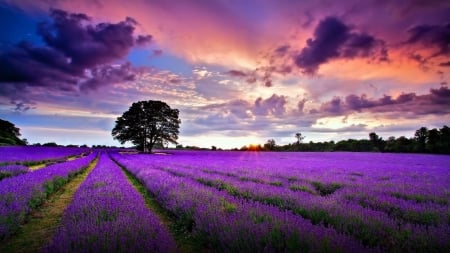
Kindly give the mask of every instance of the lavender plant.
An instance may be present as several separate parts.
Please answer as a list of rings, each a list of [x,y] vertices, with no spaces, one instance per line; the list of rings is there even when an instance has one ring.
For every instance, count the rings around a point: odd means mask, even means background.
[[[44,161],[48,161],[66,158],[70,156],[75,156],[90,152],[89,148],[65,147],[49,147],[27,146],[4,146],[0,148],[0,163],[5,164],[18,163],[27,165],[36,163]]]
[[[157,217],[146,208],[143,197],[132,187],[119,167],[110,160],[106,154],[102,154],[96,167],[90,174],[77,191],[72,202],[66,210],[61,221],[61,225],[50,244],[45,248],[45,252],[175,252],[175,244],[173,239],[161,224]]]
[[[28,214],[31,210],[37,207],[45,200],[48,195],[52,193],[63,185],[72,177],[86,168],[89,164],[97,155],[93,153],[88,156],[71,161],[51,165],[43,169],[34,171],[9,178],[0,181],[0,239],[6,238],[18,230]]]
[[[450,249],[450,214],[449,209],[450,189],[449,185],[450,177],[448,173],[450,161],[449,156],[358,153],[261,153],[226,152],[173,152],[173,156],[115,155],[116,158],[146,183],[164,203],[168,201],[162,195],[161,187],[153,180],[157,179],[165,182],[171,178],[177,178],[180,182],[172,184],[185,184],[190,191],[197,183],[216,191],[215,195],[232,198],[230,203],[241,202],[259,203],[294,215],[319,226],[326,226],[338,234],[350,235],[368,247],[388,252],[422,251],[429,252],[442,252]],[[186,205],[196,205],[196,200],[182,194],[181,199],[188,198]],[[147,175],[151,171],[161,173],[151,177]],[[173,191],[169,194],[172,198],[180,193]],[[226,219],[219,215],[216,220]],[[193,222],[198,229],[198,222]]]
[[[322,224],[314,225],[309,221],[286,210],[233,196],[224,191],[212,188],[182,175],[182,173],[176,175],[154,167],[143,157],[136,157],[128,159],[124,156],[116,155],[115,159],[129,170],[146,185],[150,192],[154,193],[162,205],[176,216],[179,224],[198,236],[202,236],[204,240],[214,251],[221,252],[338,252],[349,250],[360,252],[371,252],[368,248],[363,247],[359,242],[330,228],[326,228]]]
[[[0,180],[2,180],[2,179],[15,176],[29,172],[29,168],[23,165],[3,165],[5,166],[0,166]]]

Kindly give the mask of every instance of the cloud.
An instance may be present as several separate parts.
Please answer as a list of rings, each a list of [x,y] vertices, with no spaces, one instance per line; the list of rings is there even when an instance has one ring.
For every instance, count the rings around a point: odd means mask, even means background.
[[[272,94],[272,96],[265,98],[259,97],[252,102],[242,99],[237,99],[224,103],[220,103],[212,104],[202,107],[201,110],[212,111],[222,115],[232,115],[235,117],[242,119],[249,119],[254,116],[262,118],[262,117],[275,118],[280,118],[287,113],[286,104],[287,106],[287,97],[282,95]]]
[[[371,57],[383,61],[387,60],[388,56],[384,41],[377,39],[373,36],[362,32],[355,32],[353,28],[343,23],[342,21],[335,17],[327,17],[320,22],[314,31],[314,38],[307,39],[307,44],[295,58],[295,64],[307,74],[313,74],[318,70],[319,66],[333,59],[344,58],[349,59],[359,57]]]
[[[134,81],[136,75],[134,70],[129,62],[125,63],[126,64],[116,66],[108,65],[104,65],[93,68],[89,70],[90,74],[90,78],[80,83],[80,90],[83,91],[94,90],[98,90],[102,86],[113,83],[117,83],[129,81]]]
[[[338,133],[353,132],[360,132],[367,131],[367,125],[365,124],[352,124],[352,125],[344,127],[338,129],[328,128],[323,128],[313,127],[309,129],[309,132],[322,133],[333,133],[340,132]]]
[[[273,94],[272,96],[266,99],[264,99],[260,97],[255,100],[253,110],[252,109],[253,114],[258,115],[264,115],[262,116],[271,115],[276,117],[280,117],[284,115],[286,111],[286,105],[287,101],[285,96],[280,96],[276,94]]]
[[[405,44],[420,45],[426,48],[430,47],[435,49],[435,52],[429,57],[444,56],[450,56],[450,47],[448,46],[450,43],[450,23],[448,23],[444,25],[426,25],[428,24],[414,26],[408,30],[409,37]]]
[[[248,76],[245,72],[237,70],[229,70],[231,71],[227,71],[226,74],[227,74],[234,77],[246,77]]]
[[[446,62],[443,62],[439,64],[439,66],[444,67],[450,67],[450,61]]]
[[[395,98],[386,95],[378,99],[370,99],[364,94],[359,96],[352,94],[348,95],[344,98],[339,97],[335,97],[329,101],[322,103],[319,108],[311,110],[310,113],[314,114],[337,115],[345,115],[354,112],[359,112],[368,111],[374,113],[379,112],[384,113],[388,113],[392,112],[396,113],[413,114],[412,116],[431,114],[440,115],[446,115],[450,113],[450,90],[447,86],[442,86],[438,89],[430,89],[430,94],[418,95],[415,93],[403,93]]]
[[[142,35],[134,36],[134,30],[137,22],[130,18],[118,23],[105,23],[93,24],[90,17],[81,13],[71,13],[61,10],[52,9],[49,14],[53,22],[43,22],[38,25],[38,34],[42,39],[44,45],[34,45],[30,42],[22,41],[6,48],[0,52],[0,95],[14,99],[20,98],[25,99],[30,88],[44,88],[50,90],[76,92],[80,89],[85,90],[98,88],[102,84],[109,82],[115,82],[132,80],[133,68],[128,64],[124,64],[119,67],[113,67],[127,55],[132,47],[146,45],[153,38],[149,35]]]

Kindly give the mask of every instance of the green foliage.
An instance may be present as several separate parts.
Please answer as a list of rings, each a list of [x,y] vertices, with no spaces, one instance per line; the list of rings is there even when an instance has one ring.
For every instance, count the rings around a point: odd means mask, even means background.
[[[334,192],[342,187],[342,185],[337,183],[330,183],[332,184],[327,183],[327,184],[316,181],[311,182],[311,183],[319,194],[322,196],[333,194]]]
[[[235,204],[234,206],[234,204],[227,201],[223,199],[221,199],[220,203],[221,201],[222,210],[227,213],[233,213],[237,211],[237,208]]]
[[[162,146],[167,143],[172,143],[177,144],[176,140],[178,139],[180,121],[178,117],[179,115],[179,110],[170,108],[166,103],[159,101],[150,101],[140,101],[132,104],[128,111],[124,112],[123,115],[116,120],[116,124],[112,131],[112,136],[123,144],[128,141],[132,142],[139,150],[143,150],[145,152],[150,152],[156,144]]]
[[[432,196],[428,196],[416,194],[408,194],[397,192],[393,192],[395,193],[390,194],[394,197],[406,200],[410,200],[415,201],[418,203],[429,202],[431,202],[442,205],[446,205],[449,203],[448,199],[447,199],[443,197]]]
[[[8,121],[0,119],[0,146],[3,145],[26,145],[25,141],[20,139],[20,129],[18,128],[12,123]]]
[[[4,179],[5,178],[13,176],[14,175],[10,172],[6,171],[0,171],[0,180]]]
[[[291,185],[290,184],[289,189],[293,191],[298,191],[307,192],[313,194],[314,194],[314,192],[306,186],[302,185]]]
[[[282,151],[318,151],[322,152],[335,151],[368,152],[381,152],[418,153],[427,153],[450,154],[450,128],[445,125],[439,129],[434,128],[429,130],[423,126],[414,133],[414,137],[410,138],[403,136],[397,138],[393,137],[390,137],[385,141],[374,132],[369,134],[369,139],[362,139],[358,140],[354,139],[342,140],[338,142],[331,141],[327,142],[312,142],[306,143],[302,142],[303,139],[299,139],[295,142],[290,144],[280,146],[276,146],[273,150]],[[301,134],[297,137],[304,138]]]
[[[270,185],[275,186],[282,186],[283,185],[282,182],[278,181],[273,181],[269,183]]]

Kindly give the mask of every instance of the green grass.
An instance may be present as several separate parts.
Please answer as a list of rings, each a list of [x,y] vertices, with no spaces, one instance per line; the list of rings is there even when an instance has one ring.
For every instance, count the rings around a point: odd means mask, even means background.
[[[448,199],[447,199],[443,197],[427,196],[418,194],[408,194],[397,192],[393,192],[395,193],[390,194],[394,197],[410,201],[414,201],[418,203],[431,202],[442,205],[448,205],[449,203]]]
[[[342,187],[342,185],[337,183],[323,183],[316,181],[311,182],[311,183],[318,193],[322,196],[333,194],[334,192]]]
[[[307,192],[313,194],[315,194],[313,190],[309,189],[307,186],[299,185],[291,185],[290,184],[289,189],[293,191],[298,191]]]
[[[193,221],[191,217],[187,214],[183,217],[177,217],[172,213],[162,207],[152,193],[148,191],[144,185],[132,174],[123,167],[119,165],[121,167],[127,178],[134,187],[144,198],[147,208],[159,218],[163,225],[167,227],[174,238],[177,245],[178,250],[183,253],[198,252],[211,252],[206,246],[205,239],[200,236],[192,233]],[[224,203],[223,208],[229,212],[234,212],[236,207],[229,203]]]
[[[51,239],[59,224],[64,211],[71,201],[75,192],[88,175],[93,169],[97,163],[98,159],[96,159],[84,170],[75,176],[72,176],[70,182],[65,179],[57,178],[53,181],[46,184],[46,191],[48,191],[49,196],[45,199],[34,200],[33,204],[38,208],[31,213],[25,224],[21,225],[20,229],[17,234],[1,242],[0,247],[0,252],[4,253],[13,252],[39,252]]]

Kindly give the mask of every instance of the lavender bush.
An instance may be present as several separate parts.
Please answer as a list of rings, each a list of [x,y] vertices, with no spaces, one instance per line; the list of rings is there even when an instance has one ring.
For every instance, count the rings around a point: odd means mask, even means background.
[[[5,166],[0,166],[0,180],[4,179],[4,178],[16,176],[22,174],[29,172],[29,168],[23,165],[3,165]]]
[[[173,239],[159,221],[157,217],[146,208],[143,197],[132,187],[119,167],[110,160],[106,154],[102,154],[96,168],[91,173],[77,191],[72,202],[65,211],[61,224],[50,245],[46,247],[45,252],[174,252],[176,247]]]
[[[51,165],[43,169],[34,171],[14,177],[5,179],[0,182],[0,239],[7,237],[17,231],[29,212],[33,209],[40,205],[47,196],[66,183],[68,179],[81,171],[88,166],[91,161],[95,158],[96,154],[93,153],[86,157],[62,163]]]
[[[5,164],[17,163],[26,164],[32,164],[37,162],[55,160],[59,159],[63,159],[70,156],[75,156],[90,152],[90,148],[64,147],[48,147],[26,146],[0,146],[0,163]]]
[[[203,195],[220,196],[237,209],[252,210],[249,206],[242,207],[239,203],[258,203],[262,209],[269,208],[283,212],[313,224],[314,229],[326,227],[338,235],[349,235],[368,247],[388,252],[447,252],[450,248],[450,200],[450,160],[450,156],[397,154],[353,153],[270,153],[238,152],[174,152],[172,156],[124,155],[114,155],[116,159],[122,163],[134,174],[141,179],[169,210],[186,210],[177,216],[197,217],[190,220],[197,230],[208,231],[210,241],[216,241],[226,249],[231,249],[222,245],[231,245],[229,235],[221,234],[225,221],[229,221],[229,216],[220,213],[203,224],[222,224],[216,226],[218,233],[207,230],[213,225],[207,225],[205,229],[200,225],[203,218],[196,216],[200,203],[212,203],[210,209],[223,209],[219,200],[204,199]],[[245,220],[252,220],[241,211],[233,211]],[[273,221],[278,220],[272,211],[264,214]],[[247,232],[252,235],[258,225],[252,224]],[[250,239],[237,235],[240,239],[252,243]],[[254,244],[272,247],[259,241]],[[232,234],[236,235],[238,228],[235,226]],[[320,241],[321,236],[317,236],[312,240]],[[310,248],[316,249],[317,245],[310,244]],[[164,187],[169,181],[171,186]],[[222,236],[210,236],[215,233]],[[229,230],[233,230],[233,226],[229,226]],[[290,231],[284,228],[280,231]],[[257,248],[261,251],[267,248]],[[213,191],[208,193],[197,192]]]
[[[155,194],[160,203],[177,217],[179,223],[189,230],[203,238],[214,251],[219,252],[341,252],[346,250],[360,252],[367,252],[371,251],[352,238],[320,225],[314,225],[309,221],[288,211],[253,201],[246,200],[229,194],[225,191],[221,191],[204,185],[196,181],[178,174],[170,173],[152,166],[151,157],[147,160],[145,156],[138,156],[130,157],[115,155],[115,159],[125,167],[145,184],[149,191]]]

